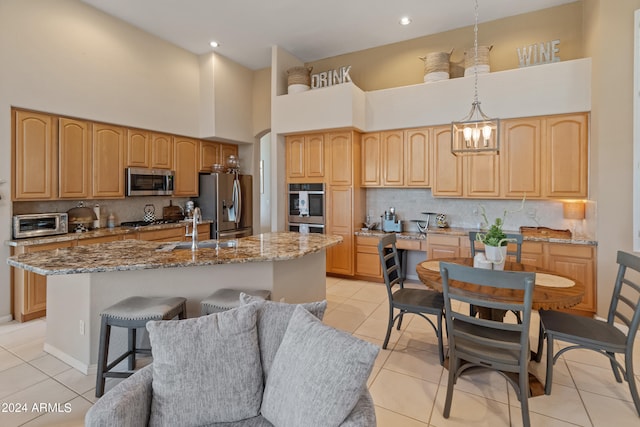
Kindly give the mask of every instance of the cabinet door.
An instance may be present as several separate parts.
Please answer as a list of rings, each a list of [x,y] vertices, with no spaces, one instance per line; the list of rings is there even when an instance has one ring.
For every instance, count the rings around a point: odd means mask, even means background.
[[[592,313],[596,312],[595,266],[595,255],[593,247],[589,246],[561,244],[549,244],[548,269],[566,276],[583,284],[585,288],[585,294],[581,303],[571,308],[573,310],[583,310]]]
[[[14,179],[13,196],[14,200],[38,200],[51,199],[57,197],[57,163],[55,135],[55,120],[53,116],[17,110],[15,114],[14,127]]]
[[[220,144],[216,142],[210,141],[200,141],[200,165],[199,172],[212,172],[212,164],[222,164],[220,153]]]
[[[235,155],[237,159],[238,157],[238,147],[237,145],[229,144],[220,144],[220,161],[224,164],[226,164],[226,159],[231,155]]]
[[[393,131],[391,132],[381,132],[381,139],[382,179],[384,186],[395,187],[400,187],[404,185],[404,161],[405,163],[403,131]]]
[[[430,157],[430,144],[431,134],[428,128],[408,130],[405,132],[406,150],[407,150],[405,166],[405,184],[409,187],[430,187],[431,172]]]
[[[541,268],[545,268],[544,247],[542,242],[534,242],[526,241],[522,243],[521,259],[521,263],[534,266]]]
[[[327,234],[342,236],[344,241],[340,244],[327,249],[327,272],[339,274],[350,275],[354,275],[354,259],[353,244],[354,240],[352,222],[352,200],[353,190],[349,187],[332,187],[330,186],[327,191]]]
[[[544,196],[549,197],[587,198],[588,194],[588,118],[587,114],[565,115],[545,119],[545,131],[544,164],[545,168],[544,179]]]
[[[309,178],[324,178],[324,138],[322,134],[317,134],[315,135],[307,135],[305,138],[305,147],[304,151],[305,159],[305,175]],[[316,181],[323,181],[320,179]]]
[[[151,163],[151,149],[149,132],[136,129],[127,129],[126,152],[125,161],[126,167],[134,167],[149,168]]]
[[[329,152],[329,185],[349,186],[353,185],[353,173],[352,132],[340,132],[338,133],[331,133],[327,135],[327,149]]]
[[[502,159],[502,186],[505,197],[521,198],[526,194],[526,198],[537,198],[541,196],[541,120],[536,118],[506,120],[502,122],[501,150],[500,155]]]
[[[155,133],[151,133],[151,168],[164,169],[170,170],[174,169],[173,154],[173,140],[170,135]]]
[[[382,182],[381,177],[381,161],[380,138],[380,133],[370,133],[362,135],[361,159],[362,163],[361,168],[362,173],[361,180],[362,187],[376,187],[380,186]]]
[[[435,196],[463,196],[462,165],[462,157],[451,154],[451,130],[450,126],[434,127],[434,142],[433,175],[432,194]]]
[[[174,196],[198,196],[199,147],[198,140],[180,137],[174,137],[175,163],[175,171]]]
[[[305,167],[304,169],[305,154],[304,135],[293,135],[286,137],[286,175],[289,180],[303,178],[305,177]]]
[[[499,183],[500,177],[500,170],[499,168],[500,156],[495,154],[483,154],[481,155],[469,155],[464,158],[466,162],[465,177],[466,181],[465,190],[465,195],[469,197],[494,198],[498,197],[500,193],[500,187]]]
[[[93,168],[92,193],[94,198],[124,198],[124,148],[125,130],[120,127],[94,123],[92,127],[92,164]]]
[[[90,197],[92,192],[91,187],[91,139],[90,126],[89,122],[60,118],[58,123],[59,133],[59,197],[78,199]]]

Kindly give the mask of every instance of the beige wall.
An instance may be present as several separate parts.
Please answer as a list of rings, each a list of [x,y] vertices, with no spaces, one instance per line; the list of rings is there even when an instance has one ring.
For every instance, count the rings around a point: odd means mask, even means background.
[[[632,251],[633,163],[633,106],[634,10],[640,9],[640,0],[620,0],[616,1],[594,0],[585,0],[585,53],[592,58],[591,164],[590,179],[591,198],[597,202],[598,266],[598,313],[604,317],[607,311],[617,267],[615,263],[616,250]]]
[[[429,52],[449,51],[454,48],[451,58],[452,62],[464,65],[464,50],[473,47],[473,26],[446,32],[317,61],[306,64],[313,67],[313,73],[329,70],[348,65],[352,66],[350,74],[354,83],[363,90],[368,91],[422,83],[424,75],[423,61],[417,59]],[[493,45],[490,55],[491,71],[499,71],[518,67],[518,57],[516,49],[530,44],[560,39],[560,59],[565,60],[583,58],[582,2],[578,1],[557,7],[517,16],[493,21],[479,25],[478,34],[480,45]],[[464,70],[455,70],[460,74]]]
[[[253,123],[252,127],[254,136],[261,136],[271,128],[271,68],[264,69],[253,72],[253,94],[252,117]]]

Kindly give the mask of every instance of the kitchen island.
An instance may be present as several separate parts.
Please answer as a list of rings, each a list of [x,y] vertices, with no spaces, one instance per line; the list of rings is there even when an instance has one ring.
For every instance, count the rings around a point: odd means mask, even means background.
[[[255,289],[269,289],[273,300],[294,303],[322,300],[326,297],[325,288],[326,249],[341,242],[341,237],[324,235],[285,232],[269,233],[233,240],[228,247],[206,247],[211,241],[200,242],[201,249],[174,249],[175,244],[133,240],[126,240],[16,255],[7,259],[9,265],[47,276],[47,330],[44,349],[84,373],[95,372],[97,359],[100,322],[100,312],[105,308],[129,296],[181,296],[187,298],[187,314],[191,317],[200,315],[200,300],[220,288]],[[115,341],[124,343],[126,339],[125,331],[113,330]]]

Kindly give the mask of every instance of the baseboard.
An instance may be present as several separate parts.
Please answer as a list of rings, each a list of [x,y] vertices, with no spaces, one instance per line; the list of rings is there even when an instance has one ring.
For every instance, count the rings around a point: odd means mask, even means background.
[[[5,316],[0,317],[0,323],[7,323],[12,321],[13,320],[13,316],[10,314]]]
[[[97,371],[97,364],[87,365],[70,356],[66,353],[47,343],[44,343],[44,351],[54,356],[75,369],[86,375],[96,375]]]

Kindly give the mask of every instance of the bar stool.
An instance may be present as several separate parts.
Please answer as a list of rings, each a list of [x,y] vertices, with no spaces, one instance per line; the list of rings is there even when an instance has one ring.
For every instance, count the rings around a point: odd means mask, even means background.
[[[269,300],[271,293],[267,290],[246,290],[228,289],[224,288],[216,291],[201,301],[201,314],[206,315],[214,313],[226,311],[240,306],[240,300],[239,302],[240,293],[244,292],[245,294]]]
[[[95,396],[99,397],[103,396],[106,377],[126,378],[133,374],[136,354],[151,354],[151,349],[144,349],[136,348],[136,329],[145,327],[147,322],[151,320],[169,320],[177,316],[181,319],[186,319],[186,298],[178,297],[146,297],[134,296],[123,300],[105,309],[101,314],[101,326],[99,342],[98,365]],[[111,328],[112,326],[128,328],[128,351],[121,355],[108,365],[108,354]],[[114,367],[128,356],[128,372],[110,372]]]

